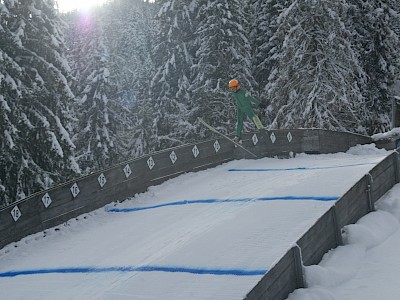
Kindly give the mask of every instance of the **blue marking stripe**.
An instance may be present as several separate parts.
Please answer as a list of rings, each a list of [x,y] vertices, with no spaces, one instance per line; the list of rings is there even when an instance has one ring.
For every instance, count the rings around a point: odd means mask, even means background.
[[[94,273],[127,272],[157,272],[180,273],[186,273],[202,275],[231,276],[262,276],[269,270],[261,269],[224,269],[202,268],[176,267],[160,266],[148,266],[136,267],[128,266],[126,267],[106,267],[102,268],[94,267],[82,267],[60,268],[38,269],[11,271],[0,273],[0,278],[14,277],[24,275],[60,274],[70,274],[79,273],[83,274]]]
[[[325,167],[307,167],[287,168],[238,168],[228,169],[229,172],[265,172],[286,171],[298,171],[317,170],[332,169],[358,166],[369,165],[376,165],[376,163],[362,163],[358,164],[354,164],[344,165]]]
[[[249,198],[227,199],[213,199],[191,200],[185,200],[174,202],[167,203],[151,206],[131,208],[106,208],[106,211],[115,213],[132,212],[159,208],[171,206],[177,206],[195,204],[203,204],[226,203],[239,202],[262,201],[280,201],[284,200],[288,201],[299,200],[327,201],[336,201],[340,196],[277,196],[275,197],[271,197]]]

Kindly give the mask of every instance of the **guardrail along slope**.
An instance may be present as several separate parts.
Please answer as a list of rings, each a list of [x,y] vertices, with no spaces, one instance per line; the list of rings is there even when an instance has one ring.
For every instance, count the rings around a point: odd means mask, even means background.
[[[326,252],[342,244],[341,229],[346,225],[356,223],[361,217],[374,210],[374,205],[376,201],[388,191],[397,183],[399,183],[400,173],[400,154],[396,151],[388,156],[355,184],[321,217],[317,221],[296,243],[268,272],[252,290],[247,295],[245,299],[282,300],[287,298],[295,289],[305,287],[303,270],[303,266],[315,265],[319,263]]]
[[[19,240],[24,237],[58,225],[80,215],[94,210],[112,202],[121,201],[138,193],[146,191],[149,186],[156,185],[184,173],[210,168],[234,159],[251,158],[248,154],[227,140],[219,138],[165,150],[125,162],[108,169],[103,170],[54,187],[48,190],[39,192],[0,210],[0,249],[8,244]],[[331,153],[345,151],[353,145],[371,143],[371,138],[355,134],[316,129],[295,129],[293,130],[277,130],[245,134],[243,138],[243,145],[260,157],[287,156],[297,153]]]

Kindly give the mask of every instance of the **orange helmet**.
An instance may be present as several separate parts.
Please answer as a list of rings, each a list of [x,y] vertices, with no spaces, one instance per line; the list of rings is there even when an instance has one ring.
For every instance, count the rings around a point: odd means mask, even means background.
[[[230,79],[228,86],[230,90],[234,91],[238,91],[240,89],[240,85],[238,81],[239,80],[233,79],[231,81]]]

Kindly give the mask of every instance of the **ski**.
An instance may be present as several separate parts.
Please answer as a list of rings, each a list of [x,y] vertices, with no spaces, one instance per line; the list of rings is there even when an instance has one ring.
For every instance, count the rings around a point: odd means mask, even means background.
[[[234,144],[238,147],[242,149],[248,153],[252,156],[256,158],[258,158],[258,156],[252,152],[250,151],[242,145],[241,144],[234,141],[230,138],[224,134],[220,132],[216,129],[204,121],[202,118],[198,117],[199,122],[201,123],[210,130],[233,143]]]

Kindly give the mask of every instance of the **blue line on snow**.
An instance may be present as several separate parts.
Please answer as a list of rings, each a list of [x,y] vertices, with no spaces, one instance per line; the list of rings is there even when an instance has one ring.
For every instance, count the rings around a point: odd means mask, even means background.
[[[30,275],[53,274],[94,273],[126,272],[157,272],[180,273],[186,273],[202,275],[209,275],[226,276],[230,275],[237,276],[260,276],[265,274],[268,270],[258,269],[252,269],[248,270],[244,269],[210,269],[206,268],[202,269],[198,268],[180,267],[147,266],[137,267],[127,266],[129,267],[106,267],[102,268],[90,267],[56,268],[48,269],[37,269],[14,271],[4,272],[0,273],[0,278],[16,277],[22,275]]]
[[[214,199],[192,200],[186,200],[180,201],[161,204],[152,206],[132,208],[106,208],[106,211],[118,213],[123,212],[123,213],[130,212],[135,212],[137,211],[153,209],[170,206],[178,206],[192,204],[202,204],[225,203],[239,202],[262,201],[269,201],[290,200],[288,201],[295,200],[303,200],[326,201],[335,201],[340,197],[336,196],[279,196],[275,197],[270,197],[250,198],[228,199]]]
[[[284,171],[298,171],[317,170],[332,169],[337,168],[341,168],[358,166],[367,165],[376,165],[376,163],[363,163],[361,164],[341,165],[337,166],[325,167],[312,167],[308,168],[308,167],[287,168],[277,169],[279,168],[256,168],[252,169],[246,168],[240,168],[228,169],[229,172],[263,172]]]

